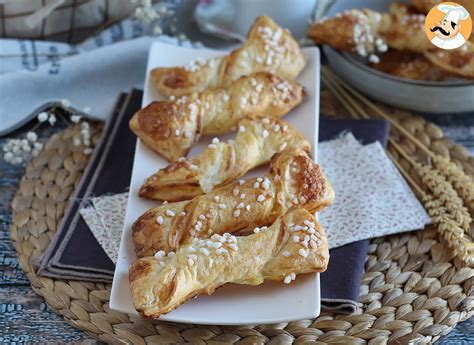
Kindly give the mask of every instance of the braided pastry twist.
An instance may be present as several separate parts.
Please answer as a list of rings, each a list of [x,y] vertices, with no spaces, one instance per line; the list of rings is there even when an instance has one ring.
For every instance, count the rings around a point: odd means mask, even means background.
[[[412,14],[406,4],[395,3],[390,6],[390,13],[381,13],[367,9],[361,10],[355,9],[341,13],[332,18],[326,19],[312,24],[309,30],[309,35],[317,44],[327,44],[337,49],[356,52],[363,56],[378,51],[384,52],[387,48],[378,38],[383,39],[388,47],[398,50],[405,50],[422,54],[434,65],[445,72],[468,78],[474,78],[474,43],[469,41],[460,49],[450,50],[442,50],[433,45],[428,39],[424,31],[425,14]]]
[[[129,267],[129,278],[135,307],[143,317],[154,319],[169,312],[196,295],[204,293],[211,294],[219,287],[227,283],[260,285],[265,279],[283,281],[288,284],[299,274],[325,271],[329,259],[328,244],[325,234],[316,220],[307,210],[299,208],[291,211],[279,218],[267,229],[263,229],[252,235],[235,237],[227,233],[222,236],[216,234],[207,240],[194,239],[192,243],[180,247],[174,255],[165,256],[163,251],[154,257],[147,257],[138,260]]]
[[[137,219],[133,225],[133,239],[136,253],[138,257],[151,256],[159,250],[173,251],[182,245],[190,242],[195,238],[208,238],[215,234],[221,234],[227,232],[231,229],[237,231],[273,223],[277,217],[286,213],[288,209],[295,207],[302,207],[311,212],[315,212],[329,205],[334,197],[333,189],[318,165],[302,149],[287,149],[273,159],[268,176],[239,181],[214,190],[208,194],[198,196],[190,200],[167,204],[150,209]]]
[[[239,130],[235,140],[227,143],[219,142],[216,138],[213,143],[198,156],[188,159],[180,159],[147,178],[140,190],[140,196],[158,200],[177,201],[186,200],[202,194],[208,193],[215,188],[225,185],[242,176],[251,169],[269,162],[273,156],[287,148],[299,148],[307,152],[311,152],[311,144],[293,127],[282,120],[269,118],[254,118],[246,117],[239,124]]]
[[[174,95],[179,96],[220,88],[229,88],[232,82],[243,76],[262,71],[269,72],[285,78],[294,79],[305,66],[305,58],[299,46],[287,29],[282,29],[268,17],[262,16],[255,21],[248,34],[247,38],[242,47],[233,51],[228,55],[208,60],[204,62],[194,62],[184,67],[156,68],[151,71],[151,80],[160,93],[166,96]]]
[[[304,87],[291,80],[285,79],[266,72],[261,72],[250,76],[243,77],[235,81],[228,90],[221,89],[199,93],[173,100],[154,102],[136,113],[130,121],[130,128],[149,147],[169,160],[174,161],[181,157],[186,156],[191,148],[199,139],[202,134],[214,135],[227,133],[236,128],[240,120],[244,117],[264,116],[275,118],[281,117],[300,104],[306,93]]]
[[[431,45],[424,32],[420,28],[420,19],[424,15],[419,15],[407,18],[403,25],[396,25],[395,21],[397,16],[386,13],[381,13],[368,9],[354,9],[340,13],[334,17],[322,20],[314,23],[310,26],[308,34],[317,44],[327,44],[339,50],[352,51],[364,56],[376,51],[378,47],[376,45],[377,38],[383,38],[389,47],[400,50],[408,50],[418,52],[427,50]]]

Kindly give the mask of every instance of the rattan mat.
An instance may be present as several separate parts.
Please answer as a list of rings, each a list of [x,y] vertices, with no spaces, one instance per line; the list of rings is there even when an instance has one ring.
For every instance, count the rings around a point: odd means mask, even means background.
[[[359,298],[364,307],[355,315],[338,315],[323,313],[319,318],[269,325],[241,326],[210,326],[161,322],[153,323],[109,309],[110,284],[58,280],[37,276],[33,263],[47,247],[60,221],[69,198],[80,178],[88,158],[73,146],[71,137],[79,131],[79,127],[70,127],[51,138],[43,151],[28,166],[12,204],[13,216],[11,235],[22,268],[26,273],[35,291],[45,298],[47,304],[74,326],[103,341],[112,343],[125,342],[138,343],[228,343],[251,344],[267,342],[272,343],[339,343],[344,344],[429,343],[450,332],[456,324],[469,318],[474,312],[474,269],[465,266],[448,247],[433,226],[421,231],[375,239],[370,244]],[[470,176],[474,176],[474,163],[467,151],[443,136],[441,129],[420,118],[401,112],[396,112],[397,121],[435,152],[449,158],[464,169]],[[329,93],[322,92],[322,115],[344,114],[343,110]],[[416,147],[393,132],[390,137],[401,144],[414,159],[422,159]],[[406,164],[401,157],[394,155],[401,165]]]

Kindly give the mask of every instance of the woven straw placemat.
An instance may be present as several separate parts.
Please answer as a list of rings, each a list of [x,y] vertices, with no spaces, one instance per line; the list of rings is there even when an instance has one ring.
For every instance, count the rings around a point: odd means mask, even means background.
[[[38,157],[31,161],[12,204],[13,216],[11,235],[21,265],[36,292],[45,298],[47,304],[74,326],[105,342],[160,343],[217,343],[221,342],[238,344],[312,342],[349,344],[422,343],[433,342],[450,331],[457,323],[467,319],[474,313],[474,270],[465,265],[447,245],[434,226],[429,226],[425,230],[375,239],[371,243],[365,266],[365,272],[360,290],[360,301],[363,305],[359,313],[351,315],[338,315],[323,313],[319,318],[269,325],[241,326],[209,326],[160,322],[153,323],[109,309],[110,284],[60,280],[37,276],[34,263],[49,244],[88,159],[70,140],[80,130],[76,125],[53,136]],[[397,121],[431,149],[459,165],[470,176],[474,176],[474,163],[467,151],[446,138],[438,127],[410,114],[397,112]],[[345,110],[339,106],[331,94],[322,92],[322,115],[344,114]],[[391,138],[400,144],[413,159],[423,159],[422,153],[409,141],[392,131]],[[405,159],[393,152],[393,157],[402,165],[408,165]],[[96,126],[96,136],[101,130]]]

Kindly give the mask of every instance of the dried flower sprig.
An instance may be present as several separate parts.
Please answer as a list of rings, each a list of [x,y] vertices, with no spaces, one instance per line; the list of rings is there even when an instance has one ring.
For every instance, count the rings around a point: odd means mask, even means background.
[[[176,4],[165,2],[153,5],[152,0],[141,0],[135,10],[133,16],[143,23],[151,34],[157,35],[161,35],[165,33],[172,34],[172,35],[176,34]]]
[[[82,118],[81,116],[73,112],[70,106],[70,101],[65,99],[61,101],[62,108],[69,112],[69,121],[74,124],[80,124],[80,134],[73,137],[73,144],[78,147],[83,145],[83,153],[88,155],[92,153],[91,142],[91,131],[89,123],[85,121],[81,122]],[[89,107],[84,108],[84,112],[90,111]],[[63,119],[68,122],[65,118]]]
[[[135,8],[134,15],[139,19],[145,23],[150,23],[160,18],[161,17],[158,13],[153,7],[152,1],[150,0],[142,0],[141,4]]]
[[[19,165],[24,163],[28,161],[33,157],[37,156],[43,147],[43,143],[37,142],[38,137],[36,133],[29,131],[24,139],[11,139],[7,141],[3,148],[4,155],[3,156],[5,161],[13,165]]]
[[[84,147],[84,151],[82,151],[86,154],[90,154],[92,153],[91,142],[91,134],[90,127],[89,123],[85,122],[83,122],[79,125],[81,126],[80,134],[73,137],[73,142],[75,146],[78,146],[83,145]]]
[[[474,210],[474,184],[471,178],[455,164],[446,158],[440,155],[435,155],[432,159],[433,164],[440,172],[454,187],[459,195],[464,201],[470,210]]]
[[[72,138],[75,146],[83,146],[83,154],[92,154],[90,125],[86,121],[81,122],[82,117],[69,108],[71,102],[65,99],[61,101],[61,108],[63,112],[60,111],[58,107],[54,107],[37,115],[37,123],[24,137],[8,139],[2,149],[3,153],[3,159],[8,163],[14,165],[19,165],[26,164],[32,158],[37,156],[43,148],[43,143],[38,140],[38,136],[35,131],[41,126],[47,124],[53,127],[57,124],[58,118],[68,124],[80,124],[81,128],[80,136]],[[64,110],[68,116],[68,120],[63,114]],[[91,110],[84,108],[85,113]]]

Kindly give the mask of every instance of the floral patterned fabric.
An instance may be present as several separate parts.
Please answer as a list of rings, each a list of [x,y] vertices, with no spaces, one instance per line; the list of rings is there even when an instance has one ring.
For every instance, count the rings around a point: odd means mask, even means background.
[[[322,211],[319,218],[322,225],[326,230],[329,240],[330,248],[334,248],[357,241],[412,230],[421,229],[432,221],[405,181],[387,155],[379,142],[364,146],[358,142],[350,132],[338,139],[320,143],[319,148],[319,161],[327,177],[331,182],[335,191],[335,199],[332,205]]]
[[[93,198],[90,205],[80,210],[81,215],[84,219],[95,237],[109,257],[115,264],[117,259],[121,236],[126,210],[127,201],[128,197],[128,193],[121,193],[123,194],[107,195]]]

